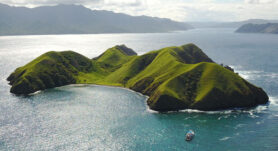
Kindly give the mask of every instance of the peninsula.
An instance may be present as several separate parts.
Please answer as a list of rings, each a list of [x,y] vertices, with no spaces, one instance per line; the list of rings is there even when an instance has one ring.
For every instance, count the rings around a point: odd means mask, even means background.
[[[189,44],[176,47],[169,47],[149,52],[143,55],[138,56],[133,50],[123,45],[118,45],[107,50],[98,57],[91,59],[72,51],[55,52],[53,51],[45,53],[24,66],[17,68],[7,79],[11,87],[10,92],[16,94],[29,94],[38,91],[70,84],[95,84],[125,87],[149,96],[147,103],[151,109],[162,112],[167,111],[176,111],[184,109],[213,110],[219,110],[233,108],[237,108],[254,107],[260,104],[264,104],[268,102],[268,96],[262,89],[250,83],[232,71],[232,69],[217,64],[211,59],[199,48],[193,44]]]
[[[265,33],[274,34],[278,34],[278,23],[274,23],[260,24],[253,24],[249,23],[251,24],[245,24],[240,27],[236,30],[236,32],[241,33]]]

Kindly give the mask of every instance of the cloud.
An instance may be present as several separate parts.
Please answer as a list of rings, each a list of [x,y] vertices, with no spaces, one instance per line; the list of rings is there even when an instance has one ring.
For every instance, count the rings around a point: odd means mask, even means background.
[[[102,1],[100,0],[77,0],[79,1],[73,0],[0,0],[0,3],[9,4],[9,5],[18,6],[24,6],[28,7],[33,6],[33,7],[38,6],[49,5],[66,4],[81,4],[85,5],[83,4],[94,3],[98,3]]]
[[[278,7],[278,0],[212,0],[0,0],[0,3],[3,3],[11,5],[33,7],[45,5],[68,4],[81,4],[87,7],[92,9],[103,10],[108,10],[120,13],[124,13],[132,15],[144,15],[164,18],[168,18],[179,21],[231,21],[244,20],[252,18],[274,19],[278,19],[278,11],[276,11]]]
[[[251,0],[233,0],[226,0],[224,1],[216,0],[162,0],[141,0],[137,3],[138,5],[131,7],[128,5],[121,5],[121,7],[117,7],[117,5],[109,5],[109,4],[98,6],[90,6],[90,8],[95,9],[104,9],[123,13],[127,13],[133,15],[145,15],[166,18],[170,18],[174,20],[181,21],[233,21],[246,20],[252,18],[274,19],[278,19],[278,11],[275,10],[278,8],[277,0],[252,0],[255,2],[250,2]],[[257,5],[250,5],[255,3]],[[122,4],[122,2],[118,2]]]
[[[143,3],[139,0],[104,0],[103,3],[104,1],[104,5],[108,5],[123,6],[139,6]]]
[[[278,2],[277,0],[245,0],[245,3],[252,4],[277,4]]]

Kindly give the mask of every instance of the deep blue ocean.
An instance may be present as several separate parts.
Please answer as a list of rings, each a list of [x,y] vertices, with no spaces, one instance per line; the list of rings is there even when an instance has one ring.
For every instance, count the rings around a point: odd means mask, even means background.
[[[266,34],[242,34],[234,33],[234,29],[197,29],[181,32],[146,34],[102,34],[80,35],[52,35],[30,36],[0,36],[0,150],[22,150],[26,151],[49,150],[92,150],[115,151],[119,150],[144,151],[150,150],[159,151],[169,150],[208,151],[278,151],[278,136],[278,35]],[[178,46],[189,43],[195,43],[210,57],[216,62],[231,66],[244,78],[265,90],[270,97],[270,103],[252,109],[240,110],[230,110],[214,112],[204,112],[189,110],[161,114],[149,110],[146,105],[147,97],[135,92],[121,88],[91,85],[71,85],[42,91],[27,97],[14,95],[9,92],[10,87],[6,79],[11,72],[45,52],[52,50],[58,51],[73,50],[91,58],[98,56],[108,48],[118,44],[124,44],[132,48],[140,54],[168,46]],[[190,129],[194,130],[196,135],[192,142],[185,142],[185,133]]]

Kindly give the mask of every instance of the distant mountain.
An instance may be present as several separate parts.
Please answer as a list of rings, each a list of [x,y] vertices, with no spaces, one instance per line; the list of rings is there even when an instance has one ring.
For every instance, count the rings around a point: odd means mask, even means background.
[[[243,25],[246,24],[250,23],[255,24],[264,24],[272,22],[273,23],[278,23],[278,20],[272,20],[256,19],[249,19],[249,20],[234,22],[189,22],[189,24],[190,24],[196,28],[238,28]]]
[[[254,24],[248,23],[250,24],[245,24],[236,30],[236,32],[241,33],[267,33],[278,34],[278,23],[274,23],[260,24]]]
[[[120,13],[115,13],[110,11],[96,10],[92,10],[85,7],[81,5],[68,5],[46,6],[33,8],[19,7],[12,7],[4,4],[0,4],[0,35],[14,35],[37,34],[76,34],[99,33],[134,33],[157,32],[166,32],[178,30],[186,30],[192,28],[190,25],[182,22],[178,22],[167,19],[153,17],[141,16],[132,16]]]

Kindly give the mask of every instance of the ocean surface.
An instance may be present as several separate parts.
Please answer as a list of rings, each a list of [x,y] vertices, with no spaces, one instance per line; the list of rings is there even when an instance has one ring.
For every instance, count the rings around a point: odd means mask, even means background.
[[[182,32],[147,34],[102,34],[80,35],[53,35],[31,36],[0,36],[0,150],[22,150],[26,151],[41,150],[102,150],[106,151],[129,150],[141,151],[150,150],[162,151],[167,150],[210,151],[278,151],[278,145],[278,35],[264,34],[242,34],[234,33],[234,29],[196,29]],[[168,46],[176,46],[188,43],[194,43],[216,62],[232,66],[243,77],[265,90],[270,97],[270,103],[250,109],[242,110],[230,110],[214,112],[204,112],[189,110],[161,114],[148,110],[146,103],[147,97],[135,92],[121,88],[91,85],[71,85],[42,91],[27,97],[14,95],[9,92],[10,87],[6,79],[11,72],[47,51],[53,50],[58,51],[73,50],[91,58],[98,56],[108,48],[118,44],[124,44],[141,54]],[[195,130],[196,136],[192,142],[185,142],[185,133],[190,129]]]

